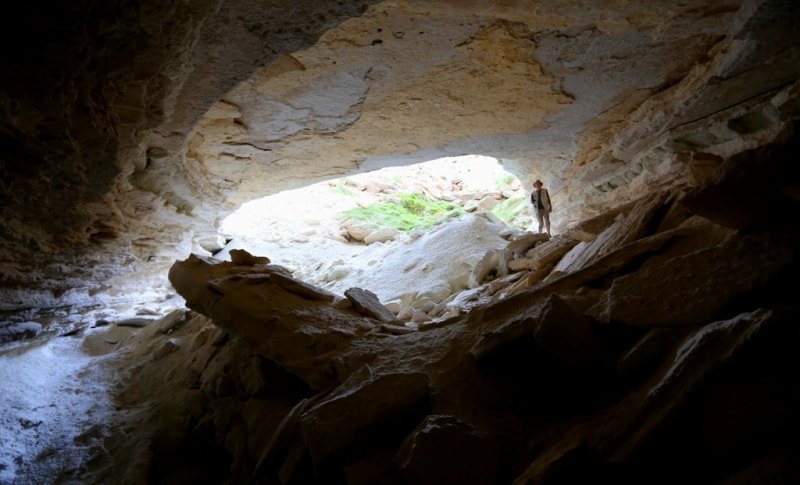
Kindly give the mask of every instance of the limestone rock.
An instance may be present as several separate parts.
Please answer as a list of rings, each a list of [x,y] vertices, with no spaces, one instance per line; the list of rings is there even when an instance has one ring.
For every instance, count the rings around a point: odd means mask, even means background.
[[[177,339],[171,338],[166,341],[154,351],[152,356],[153,360],[159,360],[176,351],[180,346],[180,341]]]
[[[343,309],[328,300],[311,299],[286,290],[270,278],[257,285],[247,284],[245,278],[230,278],[243,268],[234,264],[191,255],[187,260],[175,263],[170,271],[170,280],[176,289],[186,300],[187,306],[212,318],[216,325],[245,340],[257,351],[291,373],[302,379],[312,388],[323,389],[347,376],[338,376],[331,366],[331,357],[347,348],[354,336],[367,333],[375,328],[350,309]],[[208,281],[218,281],[219,291],[209,287]]]
[[[515,271],[516,272],[524,270],[536,269],[539,267],[539,263],[537,259],[531,258],[526,257],[524,258],[515,259],[509,262],[508,267],[511,271]]]
[[[485,254],[475,265],[472,270],[469,277],[469,287],[474,288],[483,283],[492,272],[496,273],[502,250],[488,250]]]
[[[400,422],[399,417],[416,411],[419,406],[425,403],[429,390],[428,375],[419,372],[366,376],[360,374],[346,382],[323,401],[307,410],[299,419],[304,443],[315,463],[319,464],[335,458],[350,449],[363,445],[385,433],[395,433],[402,430],[392,429]]]
[[[390,311],[380,302],[375,294],[368,290],[357,288],[351,288],[345,291],[345,295],[353,304],[354,309],[365,316],[379,320],[380,322],[387,323],[395,320],[394,314]]]
[[[554,295],[548,298],[542,309],[541,315],[536,322],[533,329],[533,337],[540,346],[567,364],[596,372],[600,370],[610,362],[606,351],[595,333],[592,322],[585,316],[577,312],[562,299]]]
[[[555,265],[560,261],[562,257],[578,244],[578,241],[566,235],[558,235],[542,243],[537,245],[525,253],[525,257],[537,261],[537,265],[529,269],[537,269],[540,267],[545,267],[551,265]]]
[[[363,238],[363,242],[368,245],[377,242],[381,242],[381,243],[389,241],[395,238],[397,234],[397,231],[390,229],[381,229],[376,231],[371,232]]]
[[[361,242],[365,242],[365,240],[368,236],[376,231],[372,228],[352,223],[345,225],[344,229],[347,237],[349,239]]]
[[[521,255],[537,244],[550,239],[549,235],[545,233],[527,233],[516,239],[510,242],[506,248],[516,255]]]
[[[637,423],[636,430],[630,429],[626,439],[614,451],[613,461],[620,462],[630,458],[641,442],[657,429],[658,425],[668,419],[704,381],[712,376],[713,372],[735,356],[758,335],[763,332],[775,322],[772,312],[761,309],[752,312],[741,314],[729,320],[718,321],[703,327],[687,338],[680,347],[672,364],[649,390],[638,408],[637,415],[646,419],[643,423]]]
[[[572,272],[587,266],[593,262],[630,242],[634,241],[646,235],[647,228],[655,214],[666,202],[667,194],[659,193],[639,202],[626,215],[621,216],[590,243],[580,243],[567,253],[555,267],[555,271]]]
[[[264,256],[255,256],[243,249],[232,249],[230,252],[231,261],[236,265],[243,266],[251,266],[267,264],[271,263],[270,259]]]
[[[674,329],[660,328],[653,328],[619,359],[617,367],[619,374],[624,377],[634,379],[647,375],[652,372],[667,354],[679,341],[682,335]]]
[[[217,235],[200,238],[197,241],[201,248],[202,248],[210,253],[214,253],[224,248],[227,242],[223,236]]]
[[[728,240],[724,245],[706,249],[643,267],[640,271],[615,279],[604,297],[595,309],[598,318],[605,322],[616,322],[640,326],[676,326],[704,324],[716,318],[725,307],[735,299],[757,289],[788,264],[793,258],[794,250],[791,243],[765,235],[751,234]]]
[[[286,290],[310,300],[333,302],[336,297],[334,294],[310,284],[301,281],[285,275],[280,272],[274,272],[270,274],[271,280]]]
[[[414,431],[403,445],[398,456],[399,468],[405,480],[409,483],[432,484],[448,483],[469,484],[480,484],[497,483],[498,451],[496,446],[484,433],[454,416],[442,415],[429,415]]]

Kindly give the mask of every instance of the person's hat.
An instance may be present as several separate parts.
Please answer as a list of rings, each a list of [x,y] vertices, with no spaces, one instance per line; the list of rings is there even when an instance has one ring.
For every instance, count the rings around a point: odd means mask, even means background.
[[[536,186],[543,186],[543,182],[542,181],[537,179],[534,183],[533,185]]]

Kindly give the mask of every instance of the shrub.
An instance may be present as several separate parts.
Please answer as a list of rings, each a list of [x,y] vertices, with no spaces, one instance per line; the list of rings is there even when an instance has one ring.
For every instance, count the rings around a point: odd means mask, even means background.
[[[432,200],[420,193],[414,193],[400,194],[399,200],[376,203],[366,207],[359,207],[342,212],[339,216],[340,220],[352,220],[364,223],[370,226],[378,228],[388,228],[403,231],[407,231],[417,228],[427,229],[443,221],[463,214],[462,210],[456,205],[446,201]]]

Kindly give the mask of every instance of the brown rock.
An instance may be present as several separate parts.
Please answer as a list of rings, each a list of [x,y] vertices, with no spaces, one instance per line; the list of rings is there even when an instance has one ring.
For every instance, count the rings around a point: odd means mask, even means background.
[[[714,320],[728,304],[761,286],[789,263],[794,257],[794,243],[766,235],[751,234],[726,241],[723,245],[643,266],[639,271],[615,279],[604,297],[592,311],[602,322],[614,322],[640,326],[674,326],[702,324]]]
[[[271,280],[286,290],[310,300],[332,302],[336,298],[335,294],[285,275],[279,272],[276,272],[271,274]]]
[[[348,450],[364,445],[381,434],[402,431],[393,428],[401,422],[400,417],[416,411],[418,407],[426,401],[429,390],[428,375],[419,372],[372,375],[365,369],[347,380],[325,400],[309,409],[299,420],[304,442],[316,465],[332,459]]]
[[[535,269],[539,267],[539,262],[535,259],[525,257],[527,258],[514,259],[508,263],[508,268],[512,271],[516,272],[529,269]]]
[[[268,264],[272,261],[268,257],[262,256],[255,256],[243,249],[232,249],[230,252],[231,261],[238,266],[251,266],[264,264]]]
[[[588,370],[599,370],[610,362],[605,349],[597,338],[593,329],[591,320],[584,315],[576,311],[563,300],[554,294],[548,298],[541,311],[541,315],[534,325],[533,335],[538,345],[545,349],[562,361],[570,365]]]
[[[455,484],[488,484],[497,482],[498,450],[496,446],[484,433],[454,416],[440,415],[427,416],[401,447],[398,457],[400,471],[407,483],[432,484],[450,483]]]
[[[370,291],[358,288],[350,288],[344,292],[346,298],[352,302],[354,310],[365,316],[379,320],[380,322],[387,323],[395,321],[396,317],[381,303],[376,295]]]

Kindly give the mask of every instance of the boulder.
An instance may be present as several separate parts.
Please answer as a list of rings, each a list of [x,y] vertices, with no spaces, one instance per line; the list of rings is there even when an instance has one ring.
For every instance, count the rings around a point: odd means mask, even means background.
[[[42,325],[37,322],[28,322],[24,322],[9,324],[0,324],[0,344],[32,338],[38,335],[42,330]]]
[[[428,376],[421,372],[398,373],[374,375],[366,369],[354,374],[323,401],[307,410],[300,418],[300,426],[304,443],[315,464],[319,464],[342,455],[345,451],[364,446],[370,441],[386,434],[409,432],[395,427],[402,423],[401,416],[415,413],[427,401],[429,390]]]
[[[397,235],[397,231],[392,229],[380,229],[369,233],[369,234],[363,238],[363,242],[369,245],[378,242],[383,243],[394,239]]]
[[[497,483],[498,449],[493,440],[473,426],[454,416],[444,415],[430,415],[417,427],[402,446],[398,454],[399,469],[406,483],[427,484],[484,484]]]
[[[370,291],[358,288],[350,288],[344,292],[345,297],[351,301],[355,310],[359,313],[365,316],[376,319],[384,323],[388,323],[396,320],[395,315],[381,303],[376,295]]]

